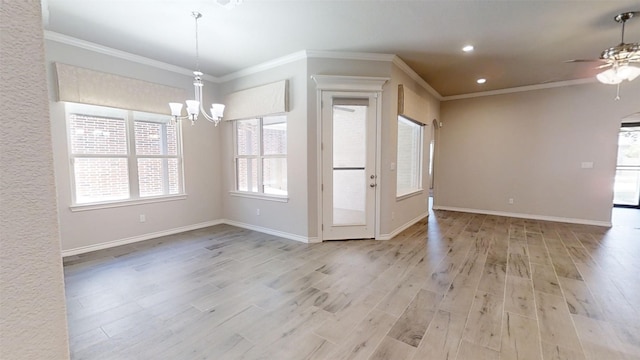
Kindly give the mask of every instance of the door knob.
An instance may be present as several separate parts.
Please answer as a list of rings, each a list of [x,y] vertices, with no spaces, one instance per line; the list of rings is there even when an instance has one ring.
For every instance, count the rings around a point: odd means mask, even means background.
[[[375,183],[371,183],[369,186],[372,188],[373,188],[377,185]]]

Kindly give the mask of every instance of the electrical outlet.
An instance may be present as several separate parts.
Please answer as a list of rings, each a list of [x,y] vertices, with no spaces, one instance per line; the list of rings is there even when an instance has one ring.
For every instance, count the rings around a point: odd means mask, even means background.
[[[258,209],[260,208],[256,209],[256,215],[259,216],[260,216],[260,209]]]
[[[510,205],[514,204],[514,199],[513,198],[509,198],[508,201],[508,202]]]
[[[140,213],[139,218],[140,223],[142,223],[146,222],[146,216],[145,214],[141,214]]]

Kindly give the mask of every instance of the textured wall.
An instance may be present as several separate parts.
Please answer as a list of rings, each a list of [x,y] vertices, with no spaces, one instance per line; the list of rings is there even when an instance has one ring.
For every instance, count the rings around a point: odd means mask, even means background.
[[[57,220],[47,90],[44,62],[40,1],[2,1],[0,5],[0,59],[2,124],[0,128],[0,325],[0,359],[6,360],[21,359],[69,359],[63,281]]]

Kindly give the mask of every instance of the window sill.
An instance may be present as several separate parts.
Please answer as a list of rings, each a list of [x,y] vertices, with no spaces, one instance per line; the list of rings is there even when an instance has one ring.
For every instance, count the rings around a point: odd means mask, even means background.
[[[71,205],[70,210],[74,212],[105,209],[112,208],[131,206],[163,202],[181,200],[185,200],[188,196],[185,194],[181,194],[177,195],[174,195],[144,198],[131,200],[126,200],[110,202],[100,203],[81,204]]]
[[[423,189],[419,189],[419,190],[398,196],[396,197],[396,201],[400,201],[405,199],[420,195],[424,193],[424,191]]]
[[[287,196],[269,195],[257,193],[244,192],[236,191],[230,191],[229,193],[231,196],[248,198],[264,200],[271,201],[287,203],[289,199]]]

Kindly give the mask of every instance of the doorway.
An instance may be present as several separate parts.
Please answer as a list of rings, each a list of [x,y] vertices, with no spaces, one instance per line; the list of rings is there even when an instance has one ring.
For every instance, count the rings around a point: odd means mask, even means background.
[[[618,145],[618,153],[614,187],[614,206],[619,207],[627,207],[640,209],[640,122],[634,122],[632,123],[623,123],[619,132]]]
[[[369,239],[375,237],[377,177],[376,160],[377,149],[376,138],[378,103],[377,93],[363,92],[344,92],[322,91],[322,149],[322,240],[357,239]]]

